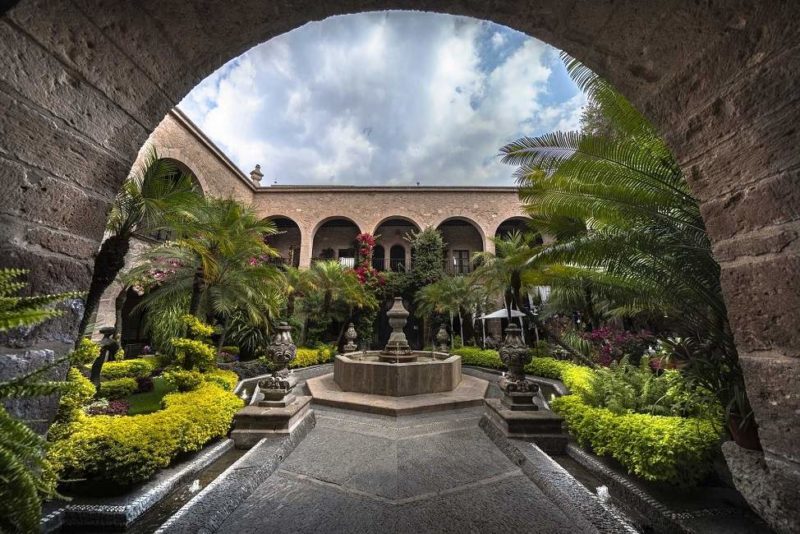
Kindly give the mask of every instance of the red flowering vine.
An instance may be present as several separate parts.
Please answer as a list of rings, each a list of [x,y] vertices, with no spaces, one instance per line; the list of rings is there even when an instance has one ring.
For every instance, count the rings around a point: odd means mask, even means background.
[[[359,262],[354,269],[359,281],[362,285],[385,285],[385,277],[372,267],[372,260],[373,252],[376,242],[376,237],[369,233],[361,233],[356,236],[356,241],[358,244],[358,250]]]

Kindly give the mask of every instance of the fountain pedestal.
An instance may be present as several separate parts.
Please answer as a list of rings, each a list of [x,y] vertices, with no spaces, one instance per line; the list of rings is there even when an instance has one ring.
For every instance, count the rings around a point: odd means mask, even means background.
[[[534,442],[547,453],[564,453],[567,442],[567,437],[562,428],[563,419],[548,409],[540,395],[538,385],[527,379],[524,372],[525,365],[531,361],[531,354],[521,338],[521,329],[513,324],[505,329],[506,336],[499,351],[500,357],[509,370],[497,384],[503,393],[502,399],[485,399],[485,417],[497,427],[505,436]]]
[[[281,323],[278,328],[278,333],[267,348],[267,357],[274,369],[273,374],[259,381],[248,406],[238,411],[234,417],[234,430],[230,433],[236,447],[242,449],[251,448],[264,437],[281,437],[291,433],[298,424],[313,413],[310,408],[311,396],[295,396],[292,391],[297,383],[296,377],[288,371],[287,366],[296,356],[296,347],[292,340],[289,326],[285,323]]]

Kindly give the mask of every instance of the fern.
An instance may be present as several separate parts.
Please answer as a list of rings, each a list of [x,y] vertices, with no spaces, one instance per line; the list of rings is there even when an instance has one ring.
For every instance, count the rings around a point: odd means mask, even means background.
[[[0,498],[0,532],[38,532],[41,513],[41,499],[55,495],[55,475],[45,457],[46,441],[23,423],[14,419],[0,404]],[[79,297],[82,293],[74,292],[26,297],[15,296],[26,285],[18,279],[28,271],[18,269],[0,269],[0,331],[34,325],[51,318],[59,316],[62,312],[47,306],[69,299]],[[13,398],[45,396],[62,391],[66,383],[40,379],[45,373],[66,363],[66,357],[10,381],[0,382],[0,401]]]

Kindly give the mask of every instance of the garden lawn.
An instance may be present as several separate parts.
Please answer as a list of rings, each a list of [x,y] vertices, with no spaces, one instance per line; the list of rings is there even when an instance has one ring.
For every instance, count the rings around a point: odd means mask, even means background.
[[[167,394],[175,391],[175,387],[160,376],[153,379],[154,388],[151,392],[133,394],[124,399],[129,403],[128,415],[136,415],[150,413],[162,409],[162,399]]]

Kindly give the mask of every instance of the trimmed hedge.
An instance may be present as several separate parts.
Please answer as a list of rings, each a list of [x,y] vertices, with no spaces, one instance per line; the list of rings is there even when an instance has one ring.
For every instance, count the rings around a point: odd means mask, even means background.
[[[463,365],[468,365],[498,369],[503,369],[506,367],[500,359],[498,351],[491,349],[481,349],[477,347],[459,347],[450,352],[461,357]]]
[[[99,396],[112,400],[126,397],[137,391],[138,387],[138,381],[134,378],[119,378],[119,379],[103,381],[100,385]]]
[[[658,416],[646,414],[629,414],[617,415],[607,409],[586,405],[578,394],[573,394],[555,399],[551,403],[552,409],[564,418],[571,433],[582,446],[589,446],[598,454],[611,456],[621,463],[627,470],[647,480],[665,482],[682,486],[694,485],[706,477],[712,466],[712,457],[719,441],[719,432],[712,421],[696,418],[685,418],[674,416]]]
[[[320,364],[327,363],[333,360],[336,351],[333,347],[327,346],[321,346],[317,348],[297,348],[296,358],[289,365],[290,368],[300,368]]]
[[[569,362],[547,358],[535,358],[526,370],[533,374],[561,380],[573,394],[554,399],[550,404],[553,411],[563,417],[570,432],[582,446],[589,446],[596,454],[612,456],[629,471],[646,480],[663,482],[683,486],[689,486],[697,483],[707,476],[712,466],[712,458],[719,441],[719,430],[713,421],[700,418],[690,418],[633,413],[616,414],[605,408],[594,407],[584,402],[582,394],[588,390],[594,373],[591,369]]]
[[[69,425],[68,437],[55,442],[49,451],[49,459],[61,469],[61,477],[68,479],[82,478],[107,481],[126,486],[147,480],[158,470],[168,466],[179,454],[197,451],[209,440],[227,435],[234,414],[243,404],[241,398],[211,382],[206,382],[196,390],[186,393],[171,393],[164,397],[164,409],[153,413],[134,416],[83,416]]]
[[[156,358],[148,357],[119,361],[114,361],[103,364],[101,374],[101,379],[106,380],[114,380],[124,378],[142,378],[150,376],[154,372],[157,366]]]

